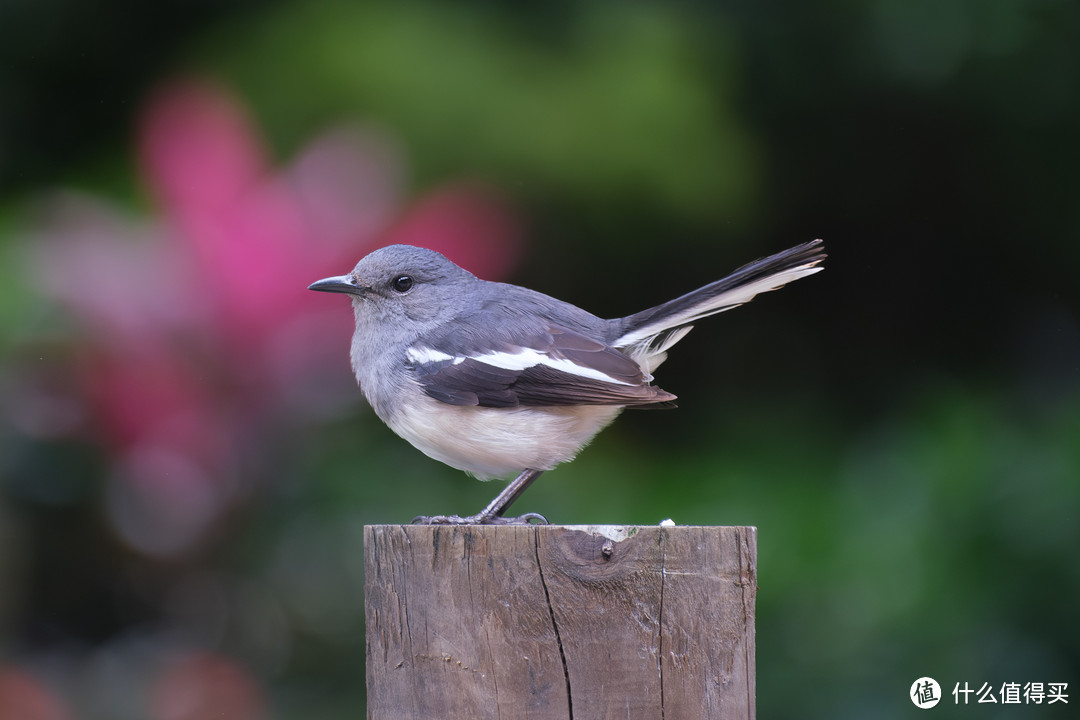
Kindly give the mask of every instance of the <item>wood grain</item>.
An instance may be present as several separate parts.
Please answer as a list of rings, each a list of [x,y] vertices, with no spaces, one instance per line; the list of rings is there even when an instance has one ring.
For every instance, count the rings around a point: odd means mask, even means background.
[[[365,532],[368,717],[378,720],[518,718],[553,719],[579,718],[720,719],[754,718],[754,599],[756,591],[756,529],[748,527],[412,526],[366,526]]]

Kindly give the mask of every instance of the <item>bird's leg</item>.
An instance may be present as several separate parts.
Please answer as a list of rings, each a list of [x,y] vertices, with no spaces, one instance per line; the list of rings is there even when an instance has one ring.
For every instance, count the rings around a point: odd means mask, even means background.
[[[528,513],[517,518],[503,518],[504,514],[515,501],[520,497],[536,478],[544,471],[527,469],[522,472],[498,494],[486,508],[472,518],[478,524],[518,524],[523,523],[528,525],[532,519],[539,519],[543,525],[547,523],[546,519],[535,513]]]
[[[419,516],[413,519],[412,524],[451,524],[455,525],[480,524],[515,525],[522,524],[547,524],[546,518],[536,513],[527,513],[519,517],[505,518],[504,514],[509,508],[543,471],[527,469],[522,472],[498,494],[486,508],[475,515],[466,517],[454,516]]]

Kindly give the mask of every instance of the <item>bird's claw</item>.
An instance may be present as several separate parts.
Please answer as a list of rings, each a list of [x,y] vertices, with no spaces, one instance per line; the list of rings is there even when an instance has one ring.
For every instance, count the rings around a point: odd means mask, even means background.
[[[464,517],[456,515],[446,516],[416,516],[409,524],[428,525],[531,525],[535,524],[544,525],[550,524],[543,515],[536,513],[526,513],[517,517],[490,516],[486,517],[482,514]]]

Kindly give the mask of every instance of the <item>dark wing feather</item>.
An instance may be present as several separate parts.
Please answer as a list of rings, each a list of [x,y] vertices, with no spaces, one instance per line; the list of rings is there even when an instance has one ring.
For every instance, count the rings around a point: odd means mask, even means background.
[[[541,332],[521,333],[517,341],[500,336],[497,349],[486,350],[481,346],[471,347],[468,353],[435,362],[415,363],[411,366],[417,380],[429,396],[447,404],[498,408],[591,405],[613,405],[632,406],[657,404],[669,406],[676,397],[649,383],[636,362],[621,352],[583,334],[560,327],[550,326]],[[495,352],[513,355],[527,350],[562,367],[539,362],[523,368],[506,368],[483,360]]]
[[[512,387],[520,405],[532,406],[605,405],[647,405],[655,403],[669,403],[676,397],[655,386],[643,383],[635,385],[618,385],[563,372],[545,365],[537,365],[522,372]]]
[[[521,372],[497,367],[469,359],[456,363],[446,361],[420,365],[415,368],[416,376],[426,394],[435,399],[451,405],[493,407],[517,407],[520,403],[511,388]]]

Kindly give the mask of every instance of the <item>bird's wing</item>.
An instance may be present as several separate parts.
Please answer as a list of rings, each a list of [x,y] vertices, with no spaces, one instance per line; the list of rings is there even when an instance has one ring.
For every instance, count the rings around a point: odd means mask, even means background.
[[[500,408],[593,405],[670,405],[676,397],[648,383],[652,378],[644,374],[636,362],[619,351],[579,332],[550,324],[539,328],[502,332],[496,337],[481,322],[455,324],[454,335],[422,339],[407,349],[405,361],[417,381],[429,396],[448,404]]]

